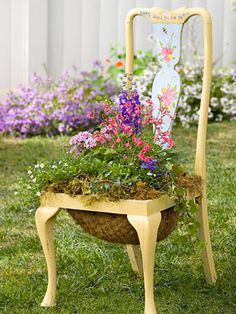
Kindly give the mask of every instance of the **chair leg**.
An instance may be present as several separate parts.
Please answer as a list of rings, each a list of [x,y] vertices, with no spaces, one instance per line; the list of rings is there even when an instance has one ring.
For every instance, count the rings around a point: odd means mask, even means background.
[[[41,306],[45,307],[49,307],[55,305],[56,295],[56,280],[57,282],[56,273],[56,269],[55,254],[53,238],[53,229],[55,218],[60,210],[59,208],[51,207],[39,207],[36,212],[35,219],[38,233],[43,249],[46,260],[48,272],[48,285],[46,293],[44,298],[41,304]]]
[[[137,273],[142,277],[143,277],[143,266],[142,257],[139,245],[127,245],[127,250],[131,264],[133,271]]]
[[[145,309],[144,314],[156,314],[156,308],[154,300],[153,286],[154,264],[155,252],[157,235],[159,226],[161,221],[161,213],[159,212],[148,216],[140,216],[128,215],[127,217],[132,226],[136,229],[139,238],[142,255],[143,263],[144,282],[145,292]]]
[[[203,254],[204,270],[206,281],[207,283],[212,284],[216,282],[217,278],[214,261],[213,256],[212,247],[211,243],[209,226],[208,217],[207,203],[206,192],[203,192],[203,194],[200,199],[199,210],[198,215],[200,226],[200,240],[204,242],[205,244],[205,248]]]

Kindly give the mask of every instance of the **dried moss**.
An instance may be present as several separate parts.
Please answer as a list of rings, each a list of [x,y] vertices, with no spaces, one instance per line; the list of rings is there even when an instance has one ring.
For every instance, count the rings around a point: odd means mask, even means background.
[[[80,177],[74,178],[70,182],[60,181],[49,185],[48,190],[57,193],[64,193],[68,194],[73,197],[77,195],[82,195],[85,203],[92,203],[103,199],[107,199],[111,201],[116,201],[120,199],[134,199],[141,200],[154,199],[159,197],[168,192],[167,190],[159,191],[154,188],[149,186],[147,182],[138,182],[130,186],[119,184],[121,185],[117,185],[110,180],[102,180],[98,182],[96,178],[83,175],[78,176]],[[189,197],[199,196],[201,193],[201,178],[198,176],[190,176],[184,172],[182,172],[177,174],[176,183],[178,187],[186,189],[187,193]]]
[[[202,180],[200,176],[190,176],[185,173],[185,172],[177,175],[177,185],[181,187],[186,189],[187,193],[189,198],[192,198],[196,196],[200,196],[201,195],[202,187]]]

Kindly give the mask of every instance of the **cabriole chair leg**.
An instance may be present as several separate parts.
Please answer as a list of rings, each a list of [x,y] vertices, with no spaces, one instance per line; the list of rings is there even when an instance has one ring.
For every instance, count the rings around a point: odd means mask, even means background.
[[[213,256],[209,226],[208,217],[207,202],[206,195],[205,191],[201,197],[200,196],[199,203],[199,210],[198,215],[200,226],[200,240],[204,242],[205,243],[205,247],[203,252],[203,256],[204,270],[206,281],[207,283],[212,284],[216,282],[217,278]]]
[[[144,314],[155,314],[157,313],[155,304],[154,299],[153,287],[154,265],[155,254],[156,242],[158,231],[159,226],[161,221],[161,213],[160,212],[147,216],[142,216],[128,215],[127,217],[129,221],[136,230],[139,238],[142,255],[143,265],[144,282],[145,294],[145,309]]]
[[[46,293],[44,298],[40,306],[47,307],[54,306],[56,298],[56,280],[57,282],[56,273],[56,269],[55,252],[53,238],[53,228],[56,216],[60,210],[59,208],[51,207],[39,207],[36,212],[35,216],[37,229],[38,233],[43,249],[47,265],[48,273],[48,285]]]

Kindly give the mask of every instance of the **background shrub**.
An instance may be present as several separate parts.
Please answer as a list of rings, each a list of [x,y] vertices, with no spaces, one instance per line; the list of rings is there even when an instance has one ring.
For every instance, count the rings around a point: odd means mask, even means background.
[[[3,104],[1,104],[0,117],[0,132],[23,136],[44,135],[68,134],[79,130],[92,129],[101,122],[101,115],[102,109],[101,102],[105,99],[113,96],[117,92],[117,88],[115,84],[104,76],[104,69],[100,62],[95,62],[92,72],[80,72],[77,78],[67,71],[59,79],[54,81],[48,76],[42,77],[35,74],[29,87],[20,86],[15,92],[9,92]]]

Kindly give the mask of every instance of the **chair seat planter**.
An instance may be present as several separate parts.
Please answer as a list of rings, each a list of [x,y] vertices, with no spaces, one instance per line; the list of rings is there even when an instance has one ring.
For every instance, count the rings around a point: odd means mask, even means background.
[[[178,217],[178,212],[175,212],[174,207],[174,200],[166,195],[154,200],[121,200],[116,202],[104,201],[100,201],[90,205],[85,205],[80,196],[72,197],[66,194],[60,193],[52,193],[48,192],[42,198],[42,202],[46,207],[50,206],[62,208],[66,208],[69,213],[78,224],[86,231],[92,235],[100,239],[115,243],[139,245],[139,241],[137,233],[134,227],[130,223],[127,218],[127,214],[148,216],[153,213],[161,211],[161,221],[157,237],[157,241],[164,240],[177,227]]]

